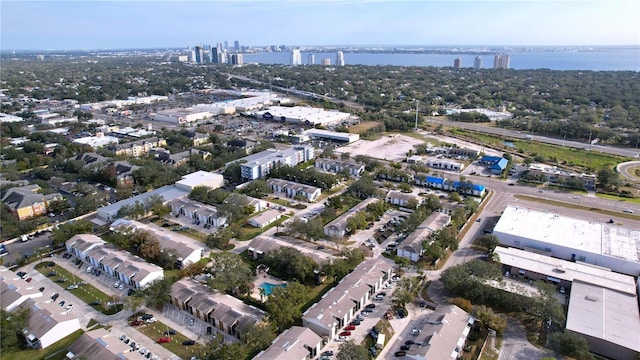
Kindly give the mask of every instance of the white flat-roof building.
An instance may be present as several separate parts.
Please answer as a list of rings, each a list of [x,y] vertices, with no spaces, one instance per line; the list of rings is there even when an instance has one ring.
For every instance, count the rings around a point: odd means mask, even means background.
[[[223,175],[205,171],[197,171],[183,176],[181,180],[175,183],[176,187],[184,189],[190,192],[196,187],[201,186],[205,186],[214,189],[221,188],[224,184],[224,179]]]
[[[315,154],[313,146],[295,146],[284,150],[270,149],[227,163],[226,166],[232,163],[244,161],[240,166],[242,178],[246,180],[254,180],[262,178],[269,174],[270,170],[277,164],[292,166],[308,161],[314,158]]]
[[[270,106],[268,109],[256,112],[256,118],[261,119],[270,120],[311,125],[323,125],[323,126],[342,123],[350,118],[351,114],[332,110],[325,110],[321,108],[306,107],[296,106],[292,107],[274,106]]]
[[[614,271],[633,276],[640,276],[640,232],[622,227],[614,224],[606,224],[562,216],[549,212],[545,212],[509,205],[492,231],[504,245],[523,249],[530,248],[546,251],[559,258],[589,263],[610,269]]]
[[[280,211],[273,209],[269,209],[249,219],[248,222],[251,225],[255,227],[262,228],[278,220],[282,217],[282,213]]]
[[[20,122],[24,121],[24,119],[18,116],[2,113],[0,113],[0,123],[16,122]]]
[[[175,108],[173,109],[163,110],[158,112],[151,115],[152,120],[180,124],[188,124],[196,122],[196,121],[209,118],[215,115],[208,111],[196,108]]]
[[[79,138],[72,140],[73,143],[81,144],[90,146],[94,149],[100,148],[112,144],[118,144],[120,139],[116,137],[96,134],[96,136],[92,136]]]
[[[566,286],[570,295],[566,325],[566,329],[584,336],[589,344],[591,351],[610,358],[635,360],[640,348],[640,316],[635,277],[614,272],[598,266],[554,258],[543,254],[499,246],[495,250],[504,269],[510,272],[511,276],[533,280],[541,280],[559,286]]]
[[[304,134],[308,136],[312,139],[331,140],[340,142],[344,142],[349,144],[359,140],[359,134],[355,134],[340,132],[318,129],[311,129],[304,131]]]

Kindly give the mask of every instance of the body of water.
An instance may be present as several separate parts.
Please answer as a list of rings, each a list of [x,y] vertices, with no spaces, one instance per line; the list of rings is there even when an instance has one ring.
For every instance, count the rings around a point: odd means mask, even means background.
[[[602,71],[640,71],[640,48],[605,51],[585,51],[527,52],[510,54],[510,68],[515,69],[585,70]],[[459,57],[462,61],[462,67],[469,68],[473,66],[476,55],[456,54],[420,54],[398,53],[354,53],[344,52],[345,65],[375,65],[452,67],[455,59]],[[290,64],[290,52],[285,52],[244,54],[244,63],[283,64]],[[331,59],[331,65],[335,64],[336,52],[314,52],[315,64],[321,64],[323,59],[327,58]],[[480,55],[483,61],[483,68],[488,69],[493,68],[494,55]],[[309,52],[302,52],[302,63],[307,64]]]
[[[264,289],[264,292],[266,296],[269,296],[272,292],[274,287],[286,287],[287,285],[286,283],[282,284],[273,284],[266,282],[263,283],[259,286]]]

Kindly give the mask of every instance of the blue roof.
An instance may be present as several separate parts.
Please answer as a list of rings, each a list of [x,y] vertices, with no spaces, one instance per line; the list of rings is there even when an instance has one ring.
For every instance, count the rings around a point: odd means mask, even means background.
[[[485,186],[476,184],[473,184],[473,190],[476,191],[481,192],[485,190]],[[455,181],[452,183],[454,188],[456,188],[460,187],[461,183],[460,181]]]
[[[483,156],[481,159],[482,162],[485,162],[492,163],[500,161],[500,160],[504,158],[496,156]]]
[[[444,183],[444,179],[443,178],[431,177],[427,177],[427,179],[426,179],[428,183],[442,184]]]
[[[501,159],[495,163],[491,166],[492,169],[499,170],[503,170],[507,167],[508,163],[508,160],[503,158],[499,158]]]

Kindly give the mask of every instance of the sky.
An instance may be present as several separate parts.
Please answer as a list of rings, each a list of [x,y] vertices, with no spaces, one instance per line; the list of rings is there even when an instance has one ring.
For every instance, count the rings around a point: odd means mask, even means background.
[[[319,45],[418,45],[427,46],[448,45],[547,46],[576,45],[640,45],[640,0],[559,1],[549,0],[458,1],[332,0],[246,1],[242,0],[160,1],[129,0],[125,1],[23,1],[1,0],[0,5],[0,50],[45,49],[65,50],[187,47],[191,45],[239,41],[241,45],[286,45],[290,46]]]

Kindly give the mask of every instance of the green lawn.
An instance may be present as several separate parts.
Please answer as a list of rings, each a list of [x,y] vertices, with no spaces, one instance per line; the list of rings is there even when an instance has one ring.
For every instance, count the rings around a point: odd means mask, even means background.
[[[100,301],[101,305],[94,305],[93,307],[104,314],[109,315],[114,314],[122,310],[122,305],[118,305],[117,307],[107,306],[107,303],[114,301],[113,297],[107,295],[90,284],[79,285],[78,289],[67,290],[86,303],[89,304],[95,301]],[[66,281],[57,283],[64,288],[75,283],[78,283],[84,280],[82,278],[71,273],[57,264],[51,267],[44,267],[46,262],[36,265],[36,269],[45,276],[49,273],[54,271],[59,275],[48,278],[52,281],[55,281],[59,279],[63,279]]]
[[[237,240],[241,241],[245,241],[250,240],[271,228],[278,226],[290,217],[284,214],[280,219],[268,225],[263,228],[256,228],[250,225],[246,224],[238,227],[238,235]]]
[[[191,346],[183,346],[182,342],[186,340],[197,340],[195,339],[190,339],[177,331],[176,334],[170,336],[172,342],[160,344],[162,346],[183,359],[188,359],[192,356],[198,356],[203,350],[205,346],[198,344]],[[136,327],[137,330],[153,340],[157,342],[159,338],[169,336],[162,334],[170,328],[162,322],[157,322]]]
[[[66,354],[70,345],[78,339],[85,331],[78,330],[77,331],[53,344],[45,349],[41,350],[34,350],[32,349],[28,350],[12,351],[10,350],[2,352],[1,359],[22,360],[41,360],[45,359],[50,360],[61,360],[66,358]]]

